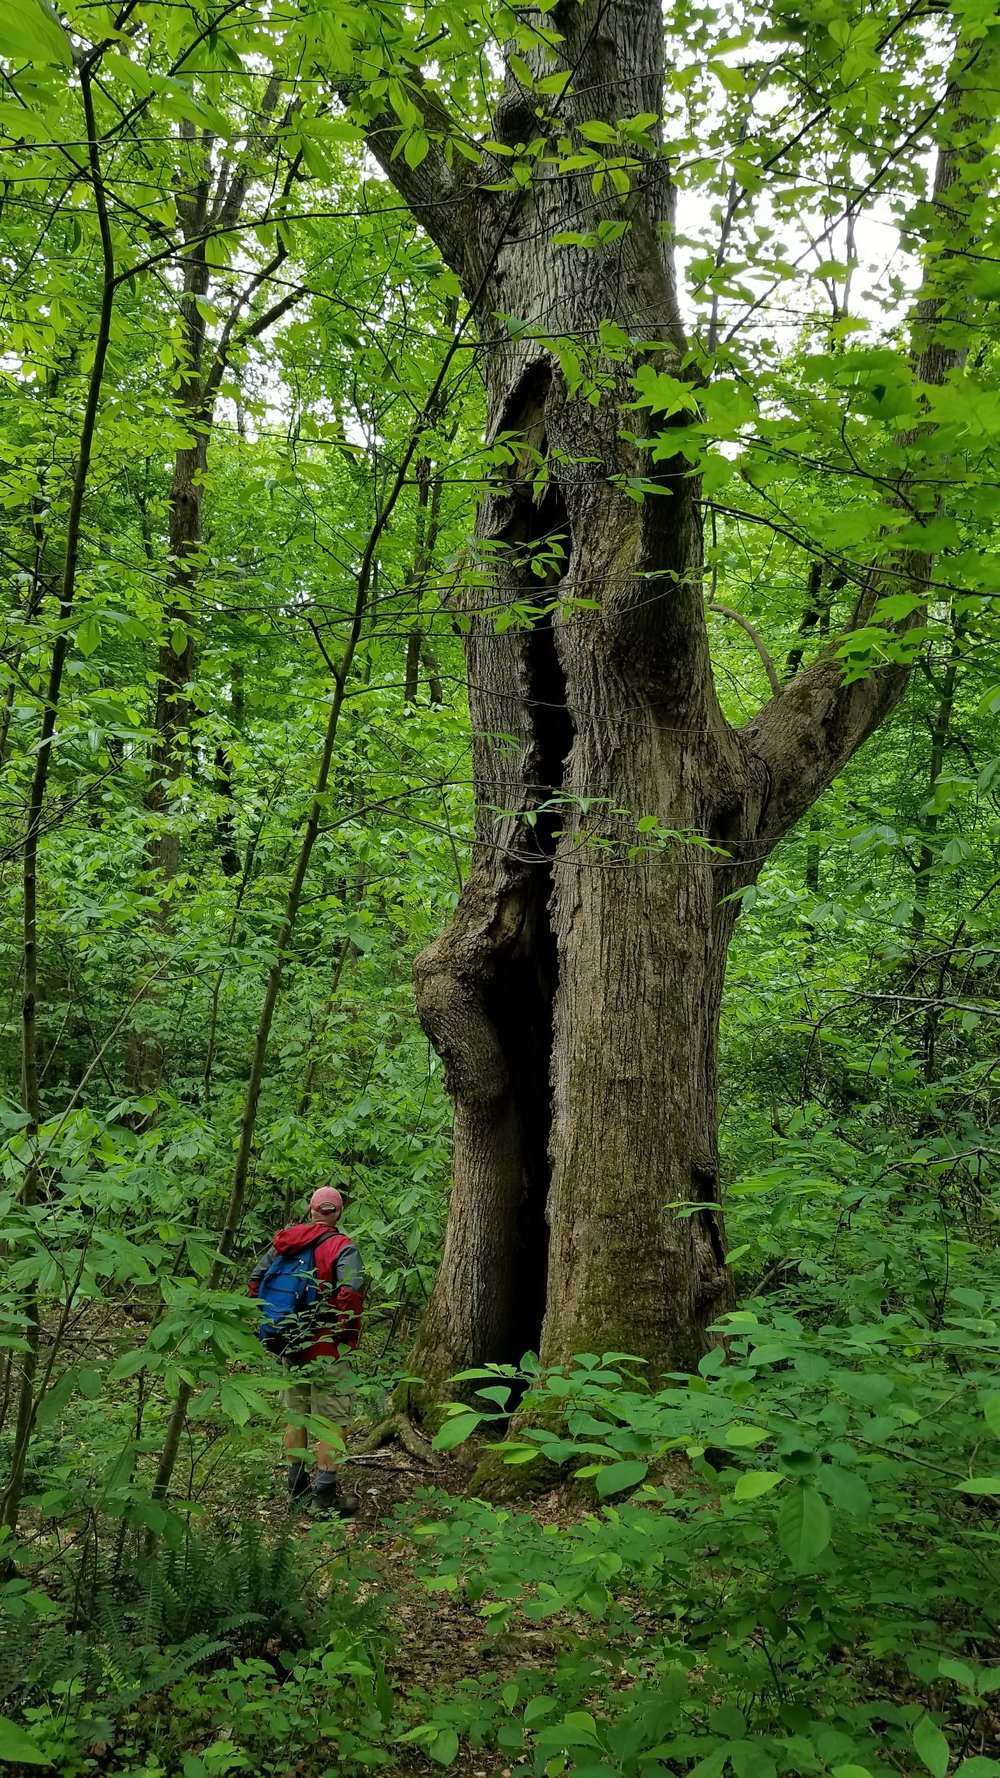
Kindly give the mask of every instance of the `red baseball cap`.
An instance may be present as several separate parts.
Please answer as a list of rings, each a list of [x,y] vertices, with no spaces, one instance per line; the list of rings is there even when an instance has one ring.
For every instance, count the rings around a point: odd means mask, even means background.
[[[309,1213],[322,1213],[334,1211],[339,1215],[343,1210],[343,1198],[339,1190],[330,1186],[324,1186],[317,1189],[312,1195],[309,1201]]]

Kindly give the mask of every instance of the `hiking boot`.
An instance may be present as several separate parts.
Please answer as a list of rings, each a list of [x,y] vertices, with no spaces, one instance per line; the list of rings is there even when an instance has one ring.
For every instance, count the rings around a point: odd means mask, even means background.
[[[356,1494],[340,1484],[336,1476],[331,1471],[319,1471],[312,1490],[313,1503],[317,1510],[327,1515],[336,1515],[343,1518],[348,1518],[356,1515],[360,1503]]]
[[[288,1501],[289,1505],[295,1505],[310,1489],[310,1481],[307,1465],[303,1460],[288,1464],[287,1469]]]

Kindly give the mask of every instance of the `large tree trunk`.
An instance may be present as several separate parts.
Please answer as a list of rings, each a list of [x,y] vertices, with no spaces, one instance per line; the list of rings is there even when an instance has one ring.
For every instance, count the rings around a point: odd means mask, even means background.
[[[410,1394],[419,1411],[455,1371],[539,1349],[545,1363],[612,1349],[640,1356],[654,1375],[696,1364],[730,1295],[719,1197],[715,1056],[726,956],[739,898],[774,846],[899,699],[905,675],[895,668],[845,687],[838,662],[826,657],[798,676],[742,731],[725,721],[712,679],[701,585],[701,491],[684,458],[658,462],[639,442],[634,376],[640,362],[678,374],[683,347],[670,246],[674,195],[663,159],[644,157],[625,194],[559,174],[552,157],[534,163],[531,185],[515,193],[490,189],[512,165],[499,159],[471,179],[433,148],[416,170],[390,155],[397,126],[389,116],[370,127],[371,146],[461,277],[482,336],[490,438],[510,440],[509,458],[480,507],[476,530],[492,590],[468,598],[466,639],[477,811],[473,868],[450,928],[415,963],[419,1015],[442,1059],[455,1110],[454,1183],[442,1265],[410,1364],[427,1386]],[[543,135],[573,138],[578,123],[661,113],[662,25],[659,0],[583,0],[546,15],[562,34],[557,64],[574,72],[555,125],[541,127],[517,79],[509,73],[493,133],[511,143]],[[569,390],[558,341],[591,358],[600,399]],[[623,222],[608,245],[566,250],[553,237]],[[934,344],[930,305],[925,381],[959,362]],[[634,500],[627,478],[656,479],[658,492]],[[858,608],[863,622],[879,590],[876,575]],[[441,129],[437,101],[428,101],[427,124]],[[536,73],[553,68],[538,51]]]
[[[550,349],[516,338],[486,352],[490,434],[521,440],[509,469],[482,505],[476,530],[494,574],[489,609],[470,614],[468,663],[478,816],[473,870],[451,927],[416,963],[419,1014],[444,1061],[455,1106],[454,1188],[443,1263],[411,1364],[436,1392],[454,1369],[536,1350],[555,1363],[577,1351],[619,1349],[671,1367],[698,1361],[710,1323],[730,1299],[719,1204],[715,1093],[717,1030],[734,891],[757,866],[735,860],[756,828],[767,780],[723,718],[713,689],[700,585],[701,531],[697,484],[676,461],[656,471],[663,494],[639,504],[611,478],[650,474],[644,454],[621,436],[637,429],[629,364],[601,363],[609,382],[598,407],[570,396]],[[612,194],[592,211],[631,224],[612,252],[566,252],[551,237],[579,225],[580,191],[573,181],[540,175],[504,232],[506,195],[478,229],[484,261],[464,273],[484,322],[500,309],[559,339],[595,342],[605,321],[661,346],[657,363],[676,369],[683,343],[668,248],[674,193],[659,162],[624,199]],[[660,111],[661,37],[658,7],[642,4],[565,9],[563,59],[578,69],[581,98],[566,101],[578,119]],[[520,134],[515,95],[509,92],[497,126]]]

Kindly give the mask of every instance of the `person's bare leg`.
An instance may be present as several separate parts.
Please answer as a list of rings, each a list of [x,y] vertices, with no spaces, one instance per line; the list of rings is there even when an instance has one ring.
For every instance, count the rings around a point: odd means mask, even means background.
[[[345,1455],[346,1447],[343,1430],[339,1427],[334,1427],[333,1430],[340,1442],[317,1442],[317,1468],[321,1471],[330,1471],[336,1469],[343,1461]]]
[[[308,1454],[308,1434],[301,1424],[290,1422],[286,1426],[283,1438],[283,1448],[287,1463],[288,1502],[294,1503],[310,1490],[310,1482],[307,1464]]]

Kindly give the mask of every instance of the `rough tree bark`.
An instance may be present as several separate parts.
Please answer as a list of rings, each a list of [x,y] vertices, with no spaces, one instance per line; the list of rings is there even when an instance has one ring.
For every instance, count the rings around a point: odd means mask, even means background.
[[[410,1391],[410,1407],[424,1413],[456,1370],[540,1349],[544,1363],[611,1349],[640,1355],[655,1374],[695,1365],[731,1295],[720,1203],[716,1118],[716,1035],[737,892],[900,698],[906,674],[889,668],[849,687],[829,654],[799,674],[742,730],[727,723],[713,682],[700,580],[702,525],[698,483],[682,458],[652,466],[640,443],[632,377],[640,360],[678,373],[684,344],[670,244],[675,197],[664,159],[644,156],[625,196],[536,161],[529,188],[496,191],[511,162],[454,170],[432,138],[443,126],[437,99],[426,99],[431,152],[415,170],[391,155],[398,128],[390,114],[367,120],[370,146],[460,279],[481,334],[490,440],[506,434],[517,448],[481,504],[476,529],[493,588],[468,606],[466,643],[477,806],[473,867],[450,927],[414,965],[419,1016],[442,1059],[454,1109],[454,1183],[442,1265],[410,1364],[426,1387]],[[574,134],[578,123],[661,113],[663,35],[659,0],[559,4],[544,20],[563,34],[557,54],[538,51],[534,72],[572,71],[555,126],[547,130],[509,69],[493,135],[504,143]],[[596,408],[570,395],[556,355],[539,335],[595,350],[606,321],[641,343],[626,362],[608,353],[599,365],[608,385]],[[929,298],[917,376],[936,381],[961,360],[960,348],[937,341]],[[611,246],[566,251],[553,238],[609,219],[629,226]],[[637,504],[624,489],[626,477],[655,475],[660,493]],[[866,621],[881,585],[873,572],[855,619]],[[946,149],[937,172],[939,201],[955,173]],[[918,583],[930,574],[923,557],[906,569]],[[638,819],[654,816],[660,832],[639,832]]]

